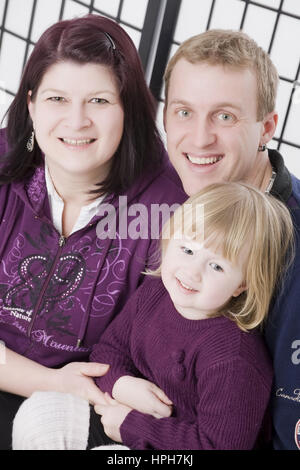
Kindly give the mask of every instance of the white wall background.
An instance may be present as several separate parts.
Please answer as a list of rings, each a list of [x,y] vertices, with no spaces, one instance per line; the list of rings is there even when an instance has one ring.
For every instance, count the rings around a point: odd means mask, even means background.
[[[33,43],[37,41],[40,36],[49,26],[58,21],[62,4],[62,0],[37,0],[37,5],[32,26],[30,37],[29,36],[30,23],[33,4],[33,0],[9,0],[7,14],[0,53],[0,120],[1,120],[13,98],[13,95],[4,91],[3,88],[8,90],[13,93],[17,91],[24,62],[24,57],[28,58],[33,47]],[[102,14],[113,17],[117,17],[120,8],[121,12],[120,17],[122,27],[127,31],[138,49],[141,35],[140,31],[143,27],[148,0],[123,0],[123,3],[119,0],[95,0],[93,4],[94,8],[100,10]],[[78,2],[71,0],[66,0],[62,19],[69,19],[74,17],[83,16],[89,13],[90,0],[81,0]],[[0,0],[0,25],[2,24],[4,8],[7,0]],[[26,50],[29,41],[30,45],[27,55]]]
[[[288,117],[282,138],[283,140],[300,147],[300,79],[299,72],[300,50],[300,0],[284,0],[282,4],[282,11],[280,15],[271,50],[270,56],[282,78],[280,80],[276,107],[279,114],[279,121],[274,138],[280,138],[293,87],[294,88],[293,99],[289,108]],[[254,38],[259,45],[265,50],[269,50],[281,0],[257,0],[248,5],[242,30]],[[213,0],[182,0],[178,23],[174,35],[174,43],[169,56],[174,54],[179,44],[187,38],[205,31],[212,5]],[[239,0],[216,0],[209,28],[239,29],[245,8],[245,1]],[[286,167],[300,179],[300,148],[286,144],[281,144],[280,151],[285,159]],[[158,112],[158,120],[160,131],[164,137],[162,120],[163,104],[161,100]],[[273,140],[267,145],[271,148],[277,148],[278,142]],[[269,6],[272,10],[263,7]],[[162,89],[162,101],[164,94]]]
[[[298,129],[300,120],[300,79],[299,75],[300,37],[300,0],[284,0],[270,55],[278,70],[281,77],[277,102],[277,109],[279,113],[279,122],[275,137],[279,138],[288,108],[292,90],[295,89],[289,111],[284,133],[282,137],[287,143],[281,145],[280,150],[284,157],[287,167],[300,178],[300,148],[288,144],[300,145],[300,133]],[[61,7],[61,0],[38,0],[30,37],[28,38],[33,0],[9,0],[8,8],[0,53],[0,120],[13,99],[13,95],[17,90],[26,53],[30,54],[33,44],[47,27],[58,20]],[[273,33],[281,0],[257,0],[249,4],[242,29],[253,37],[265,50],[269,48]],[[121,5],[120,23],[127,31],[138,48],[147,6],[147,0],[124,0],[122,5],[119,0],[94,0],[94,7],[101,10],[103,14],[117,16]],[[171,50],[171,56],[181,42],[192,35],[205,31],[213,0],[182,0],[177,26],[174,35],[174,44]],[[239,29],[245,8],[245,0],[216,0],[209,28],[222,28]],[[66,0],[63,19],[88,14],[91,2],[87,0],[80,1]],[[163,102],[161,102],[158,111],[158,125],[163,135],[162,117]],[[0,0],[0,25],[2,21],[6,0]],[[277,148],[277,141],[270,142],[270,147]],[[267,5],[271,10],[265,8]]]

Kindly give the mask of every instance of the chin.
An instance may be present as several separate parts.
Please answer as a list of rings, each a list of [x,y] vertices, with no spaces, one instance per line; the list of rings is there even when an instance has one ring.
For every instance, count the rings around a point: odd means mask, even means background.
[[[206,186],[198,185],[191,185],[191,183],[189,182],[186,184],[183,183],[183,187],[185,192],[189,197],[193,196],[203,189]]]

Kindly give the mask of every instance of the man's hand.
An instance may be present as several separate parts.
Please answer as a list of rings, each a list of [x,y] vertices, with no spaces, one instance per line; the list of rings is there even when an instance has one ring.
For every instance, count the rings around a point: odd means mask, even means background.
[[[101,419],[106,435],[112,439],[117,442],[123,442],[121,436],[120,432],[120,428],[127,415],[132,411],[129,407],[119,403],[111,398],[106,392],[105,394],[106,404],[96,405],[95,408],[95,412],[102,415]]]
[[[104,395],[94,382],[93,377],[98,377],[104,375],[107,371],[109,367],[107,364],[80,362],[74,362],[56,370],[57,390],[58,391],[66,393],[71,393],[81,397],[89,401],[89,403],[93,405],[98,404],[105,404],[106,402]]]
[[[149,414],[157,418],[162,418],[171,416],[172,412],[172,403],[161,389],[151,382],[144,379],[127,376],[122,376],[115,382],[112,392],[112,396],[119,402],[131,408],[144,413]]]

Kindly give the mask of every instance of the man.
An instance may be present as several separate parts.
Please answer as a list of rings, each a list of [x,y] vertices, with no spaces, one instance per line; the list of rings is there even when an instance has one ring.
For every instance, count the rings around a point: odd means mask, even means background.
[[[292,213],[296,232],[300,233],[300,181],[289,173],[279,152],[267,149],[266,145],[274,135],[278,119],[275,104],[278,76],[275,68],[267,54],[250,38],[243,33],[221,30],[211,30],[185,41],[179,48],[169,63],[165,75],[166,102],[164,112],[164,123],[167,135],[167,145],[170,159],[182,182],[185,191],[189,196],[214,182],[242,180],[272,194],[286,203]],[[275,449],[300,449],[300,288],[297,277],[300,270],[300,247],[296,239],[296,257],[287,277],[283,288],[274,300],[265,330],[265,335],[273,360],[275,377],[272,395],[273,443]]]

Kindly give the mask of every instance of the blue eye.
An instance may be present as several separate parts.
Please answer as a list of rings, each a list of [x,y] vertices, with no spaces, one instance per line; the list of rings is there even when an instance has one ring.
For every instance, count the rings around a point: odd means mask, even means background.
[[[179,116],[183,118],[188,117],[190,114],[191,113],[187,110],[180,110],[178,113]]]
[[[188,255],[192,255],[194,254],[192,250],[191,249],[184,246],[182,246],[181,249],[183,252],[184,253]]]
[[[61,101],[66,100],[62,97],[58,96],[53,96],[55,97],[49,97],[48,100],[54,102],[63,102]]]
[[[233,121],[233,116],[231,114],[227,113],[226,113],[222,112],[224,113],[219,113],[217,117],[218,117],[218,119],[224,122],[229,122]]]
[[[211,266],[213,270],[219,272],[223,272],[223,268],[219,265],[215,263],[210,263],[209,265]]]
[[[97,104],[105,104],[109,102],[105,99],[99,98],[94,98],[89,101],[96,103]]]

